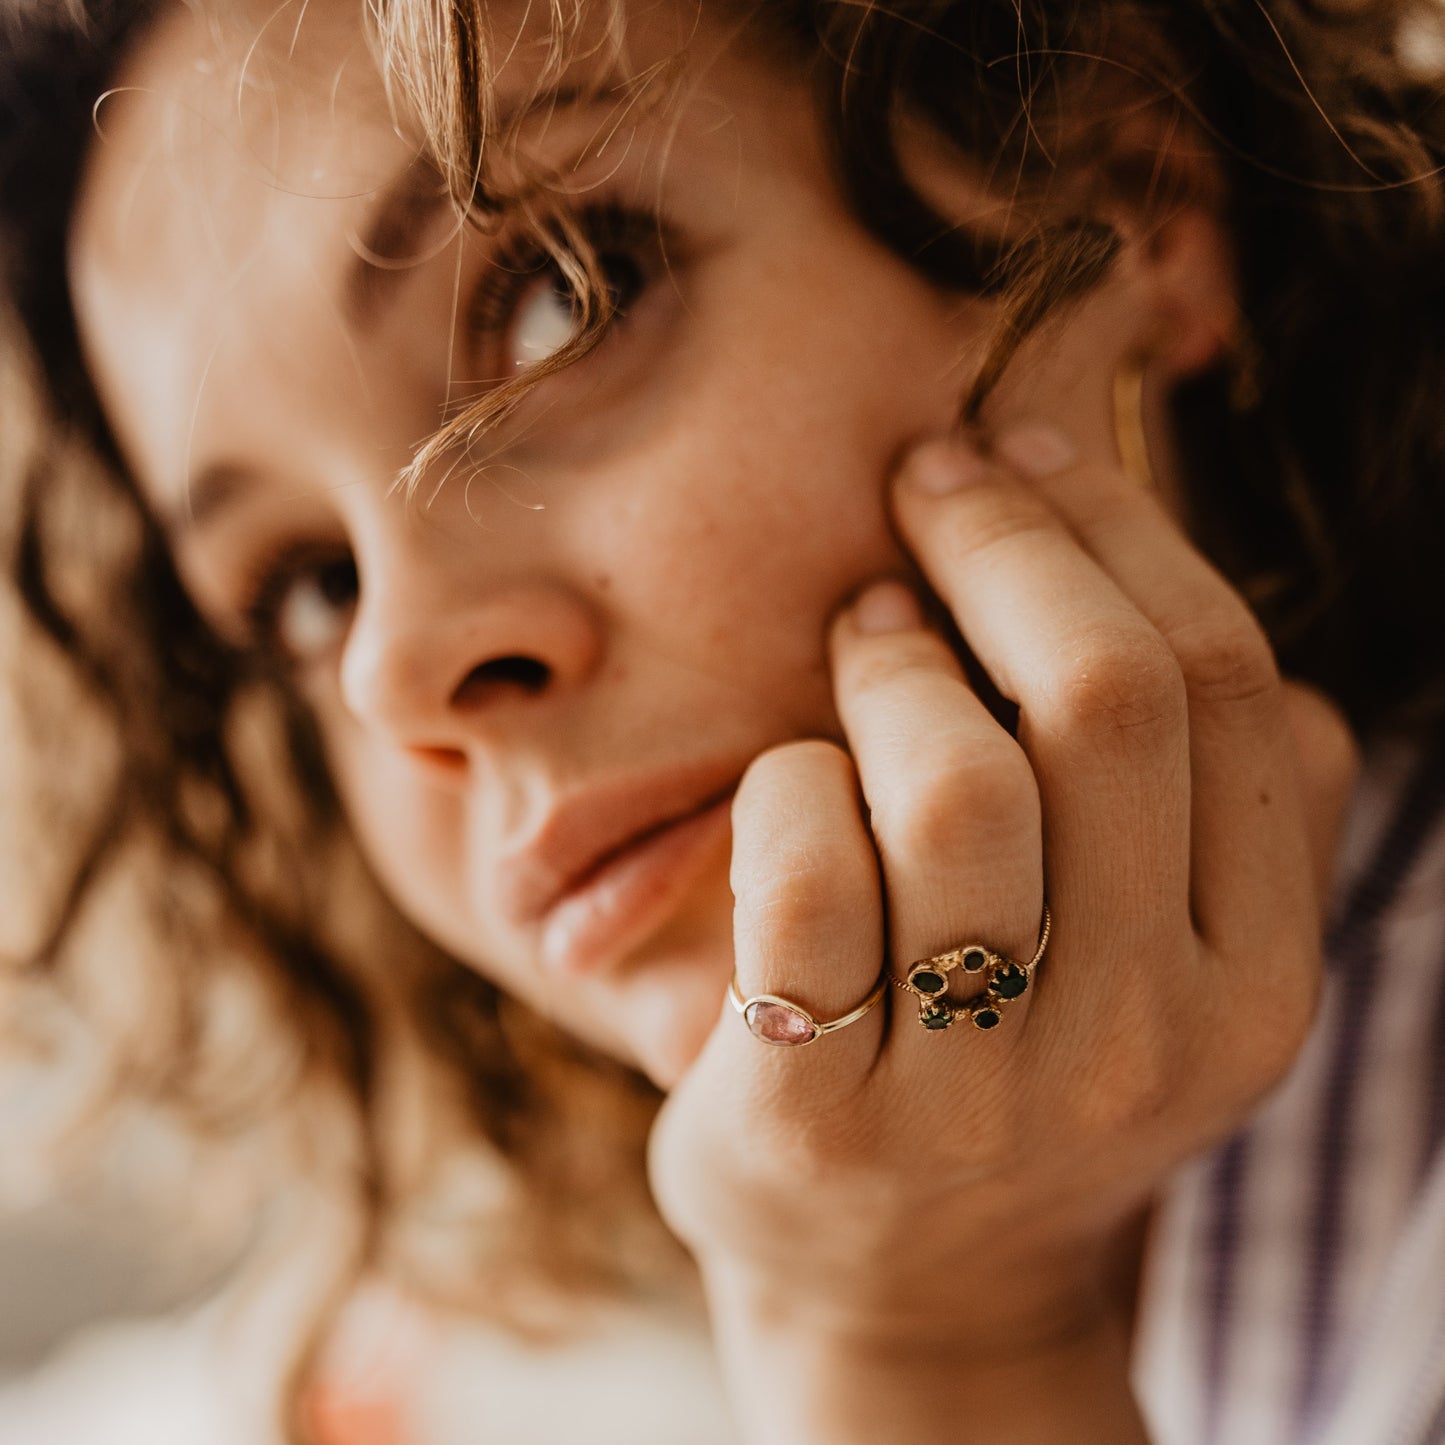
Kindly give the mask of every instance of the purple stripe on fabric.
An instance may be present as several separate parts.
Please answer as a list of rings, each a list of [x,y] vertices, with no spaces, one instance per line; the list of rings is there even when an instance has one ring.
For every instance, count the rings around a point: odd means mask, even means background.
[[[1425,1127],[1418,1182],[1422,1182],[1431,1169],[1436,1156],[1445,1144],[1445,966],[1435,972],[1442,983],[1436,998],[1429,1037],[1432,1041],[1427,1067],[1430,1071],[1427,1094]]]
[[[1326,1367],[1335,1307],[1335,1267],[1344,1230],[1349,1146],[1354,1121],[1359,1070],[1375,981],[1379,970],[1379,952],[1372,932],[1350,949],[1342,949],[1334,955],[1342,966],[1337,976],[1335,1043],[1321,1101],[1321,1127],[1316,1141],[1315,1190],[1312,1213],[1304,1250],[1304,1274],[1301,1314],[1302,1351],[1296,1397],[1296,1420],[1309,1422],[1321,1407],[1326,1384]]]
[[[1327,935],[1326,946],[1332,958],[1353,933],[1376,925],[1385,911],[1392,905],[1445,808],[1445,735],[1427,753],[1401,790],[1401,804],[1382,837],[1377,852],[1358,877]]]
[[[1445,748],[1432,748],[1402,790],[1401,802],[1371,862],[1352,889],[1326,944],[1337,981],[1336,1042],[1324,1088],[1321,1132],[1316,1143],[1315,1200],[1305,1253],[1306,1275],[1301,1320],[1303,1349],[1296,1398],[1297,1420],[1308,1423],[1325,1405],[1328,1355],[1335,1312],[1335,1270],[1344,1230],[1350,1145],[1358,1102],[1359,1067],[1380,960],[1380,929],[1385,915],[1403,886],[1445,806]]]
[[[1217,1440],[1220,1423],[1220,1403],[1225,1397],[1228,1338],[1233,1319],[1233,1300],[1242,1224],[1243,1182],[1247,1168],[1248,1136],[1240,1135],[1231,1140],[1216,1156],[1209,1190],[1211,1213],[1204,1248],[1204,1301],[1205,1307],[1203,1440],[1211,1445]]]

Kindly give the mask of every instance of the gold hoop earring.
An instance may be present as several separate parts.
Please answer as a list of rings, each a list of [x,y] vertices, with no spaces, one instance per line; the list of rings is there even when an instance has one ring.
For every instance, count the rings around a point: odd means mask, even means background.
[[[1113,378],[1113,420],[1115,440],[1122,467],[1126,475],[1142,489],[1151,490],[1156,484],[1149,458],[1148,444],[1144,421],[1144,384],[1147,359],[1142,353],[1136,352],[1128,355],[1119,365]]]

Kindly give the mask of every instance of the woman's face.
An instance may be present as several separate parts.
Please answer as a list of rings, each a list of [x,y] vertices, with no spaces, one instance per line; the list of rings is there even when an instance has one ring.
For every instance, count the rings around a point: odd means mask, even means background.
[[[596,104],[562,94],[522,122],[527,154],[567,175],[573,215],[594,238],[622,312],[597,351],[542,382],[500,434],[429,472],[409,498],[392,481],[450,408],[554,349],[572,326],[565,298],[505,225],[499,236],[459,227],[393,121],[350,6],[315,6],[226,36],[179,8],[140,48],[106,104],[73,233],[72,272],[85,346],[122,447],[171,536],[181,573],[202,609],[226,635],[283,650],[316,711],[345,804],[374,866],[403,909],[442,945],[560,1022],[669,1084],[715,1024],[732,962],[728,800],[751,758],[800,736],[840,737],[823,647],[829,615],[866,580],[912,572],[888,524],[887,479],[909,444],[948,425],[987,328],[987,307],[937,290],[863,232],[835,194],[804,86],[667,6],[646,12],[628,54],[636,71],[682,53],[665,102],[615,92]],[[499,81],[503,106],[532,90],[525,36]]]

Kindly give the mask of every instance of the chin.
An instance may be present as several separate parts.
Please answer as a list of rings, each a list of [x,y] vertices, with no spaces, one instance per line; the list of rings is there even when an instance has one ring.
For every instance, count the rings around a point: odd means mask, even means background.
[[[725,1007],[726,971],[717,976],[716,969],[691,970],[685,964],[649,977],[635,979],[622,1004],[627,1040],[626,1059],[664,1092],[670,1091],[698,1058],[715,1028],[726,1027],[731,1013]]]
[[[662,1093],[670,1093],[680,1080],[701,1051],[701,1043],[694,1049],[654,1050],[653,1057],[637,1060],[637,1067]]]

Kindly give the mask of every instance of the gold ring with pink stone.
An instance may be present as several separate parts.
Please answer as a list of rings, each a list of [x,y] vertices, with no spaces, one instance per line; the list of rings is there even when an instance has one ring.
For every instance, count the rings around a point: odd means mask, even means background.
[[[804,1046],[860,1020],[881,1000],[887,989],[886,972],[870,993],[859,1005],[840,1017],[829,1021],[820,1021],[808,1010],[793,1000],[774,994],[761,994],[744,998],[738,988],[736,975],[729,981],[728,998],[733,1008],[740,1013],[753,1036],[763,1042],[777,1047],[797,1047]]]

